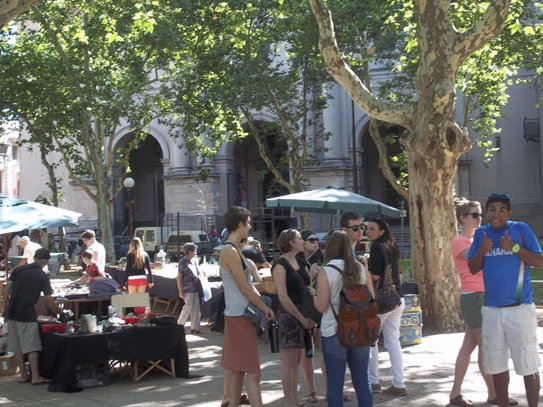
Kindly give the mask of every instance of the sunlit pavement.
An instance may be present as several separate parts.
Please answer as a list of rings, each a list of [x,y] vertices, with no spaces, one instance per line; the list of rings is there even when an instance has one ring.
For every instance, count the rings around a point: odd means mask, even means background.
[[[113,375],[109,386],[89,388],[77,393],[55,393],[47,391],[47,386],[37,386],[16,383],[17,376],[0,376],[0,406],[68,406],[87,407],[110,406],[172,406],[219,407],[222,393],[223,375],[220,362],[222,335],[211,332],[205,325],[200,335],[187,334],[190,356],[190,373],[196,377],[189,379],[173,379],[160,373],[151,373],[136,383],[128,376],[121,377]],[[374,398],[374,406],[445,406],[448,402],[448,394],[452,386],[455,359],[463,337],[462,333],[429,335],[423,332],[422,344],[404,347],[404,366],[408,395],[404,397],[392,397],[376,394]],[[264,403],[270,406],[283,406],[280,372],[281,363],[280,354],[271,354],[268,344],[261,343],[259,347],[262,367],[262,392]],[[474,353],[462,390],[463,394],[480,406],[486,405],[486,395],[484,383],[477,370],[476,357]],[[510,395],[518,399],[521,407],[526,405],[522,378],[511,372]],[[383,351],[379,354],[383,387],[390,385],[390,374],[388,354]],[[315,373],[319,396],[324,397],[323,378],[319,367],[321,354],[317,348],[315,360],[317,368]],[[347,376],[346,392],[351,393],[351,400],[344,405],[356,407],[356,398]],[[309,393],[300,373],[300,400]],[[538,335],[541,350],[543,339],[543,328],[539,328]],[[322,400],[313,406],[326,406],[326,401]]]

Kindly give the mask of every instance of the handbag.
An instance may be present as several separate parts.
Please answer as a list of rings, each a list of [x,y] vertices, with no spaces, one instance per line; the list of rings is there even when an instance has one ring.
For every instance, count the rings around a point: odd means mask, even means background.
[[[398,307],[401,303],[401,298],[394,284],[392,277],[392,265],[390,262],[382,244],[381,247],[386,264],[383,279],[377,280],[375,288],[375,296],[379,309],[379,314],[384,314],[392,311]]]

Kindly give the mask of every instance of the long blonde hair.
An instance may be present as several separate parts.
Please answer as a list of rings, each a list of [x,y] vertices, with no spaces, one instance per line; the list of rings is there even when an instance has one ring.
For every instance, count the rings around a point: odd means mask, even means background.
[[[145,253],[142,242],[141,242],[140,238],[136,237],[134,237],[131,241],[129,246],[129,250],[127,254],[127,255],[132,253],[134,256],[134,263],[137,268],[141,268],[144,266],[145,258]]]

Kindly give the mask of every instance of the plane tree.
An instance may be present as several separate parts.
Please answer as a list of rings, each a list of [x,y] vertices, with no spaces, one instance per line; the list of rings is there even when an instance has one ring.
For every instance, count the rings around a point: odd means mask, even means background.
[[[449,247],[456,230],[453,203],[454,184],[459,158],[473,146],[466,126],[470,119],[472,127],[483,135],[482,141],[496,133],[495,121],[507,99],[505,91],[512,82],[509,78],[526,59],[514,50],[519,48],[517,43],[532,42],[541,34],[540,21],[534,11],[532,2],[526,1],[495,0],[483,2],[438,0],[434,1],[417,0],[397,3],[397,9],[383,7],[385,14],[377,12],[374,18],[381,22],[384,32],[387,28],[403,33],[403,39],[395,45],[399,53],[396,57],[395,72],[408,72],[380,85],[380,89],[370,89],[362,74],[351,67],[349,50],[345,49],[333,22],[341,29],[343,20],[336,19],[330,11],[338,3],[334,1],[309,0],[319,28],[320,46],[328,71],[359,107],[374,119],[398,126],[404,130],[399,137],[407,157],[409,207],[412,250],[411,264],[420,289],[426,317],[444,331],[458,327],[458,315],[456,311],[457,279]],[[457,120],[457,97],[460,90],[470,101],[461,121]],[[363,48],[367,50],[377,45],[368,41]],[[366,30],[368,22],[362,21],[358,30]],[[366,3],[357,7],[362,12],[366,11]],[[393,79],[403,79],[401,87]],[[363,55],[371,61],[371,52]]]
[[[122,187],[120,180],[128,171],[129,152],[146,136],[145,129],[152,120],[161,114],[157,109],[159,70],[167,61],[163,59],[162,49],[170,36],[161,27],[168,27],[167,23],[161,24],[161,6],[155,1],[134,2],[101,0],[92,2],[74,0],[45,2],[38,4],[1,35],[0,47],[0,86],[3,95],[0,102],[3,119],[19,119],[26,129],[26,142],[40,147],[49,160],[58,160],[66,167],[70,181],[87,194],[97,207],[99,229],[110,259],[114,254],[112,234],[111,206]],[[113,138],[122,126],[129,126],[135,135],[124,147],[114,151]]]

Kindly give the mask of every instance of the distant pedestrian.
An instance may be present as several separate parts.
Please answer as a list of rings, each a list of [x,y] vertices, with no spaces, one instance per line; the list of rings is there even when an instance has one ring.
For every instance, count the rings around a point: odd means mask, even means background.
[[[33,263],[35,252],[41,248],[40,244],[34,242],[30,240],[29,236],[22,236],[17,243],[17,247],[23,250],[22,258],[17,264],[14,268],[27,264]]]
[[[90,250],[93,254],[93,260],[96,264],[101,274],[105,275],[106,252],[104,246],[96,240],[96,236],[94,230],[89,229],[81,234],[81,238],[86,246],[86,250]]]
[[[538,326],[530,276],[530,267],[543,268],[543,256],[536,236],[527,224],[509,220],[512,214],[510,195],[495,192],[488,197],[485,208],[488,224],[476,230],[468,255],[468,263],[471,274],[478,274],[482,268],[485,288],[485,305],[482,309],[482,318],[483,369],[486,373],[492,375],[496,393],[496,401],[499,407],[509,406],[508,386],[509,382],[509,358],[512,358],[516,373],[524,377],[528,407],[538,407],[540,384],[539,370],[540,364],[536,331]]]
[[[202,298],[199,295],[199,283],[200,271],[197,262],[197,245],[192,242],[188,242],[183,245],[184,256],[180,260],[178,264],[178,272],[177,283],[179,294],[179,298],[185,302],[177,322],[178,324],[184,326],[190,316],[191,324],[191,334],[200,334],[200,321],[201,317],[200,306]]]
[[[142,242],[139,237],[135,237],[130,241],[129,250],[127,254],[127,260],[125,268],[125,275],[126,281],[124,286],[128,291],[129,294],[136,293],[145,293],[148,288],[152,288],[154,285],[154,280],[149,255],[144,251]]]

